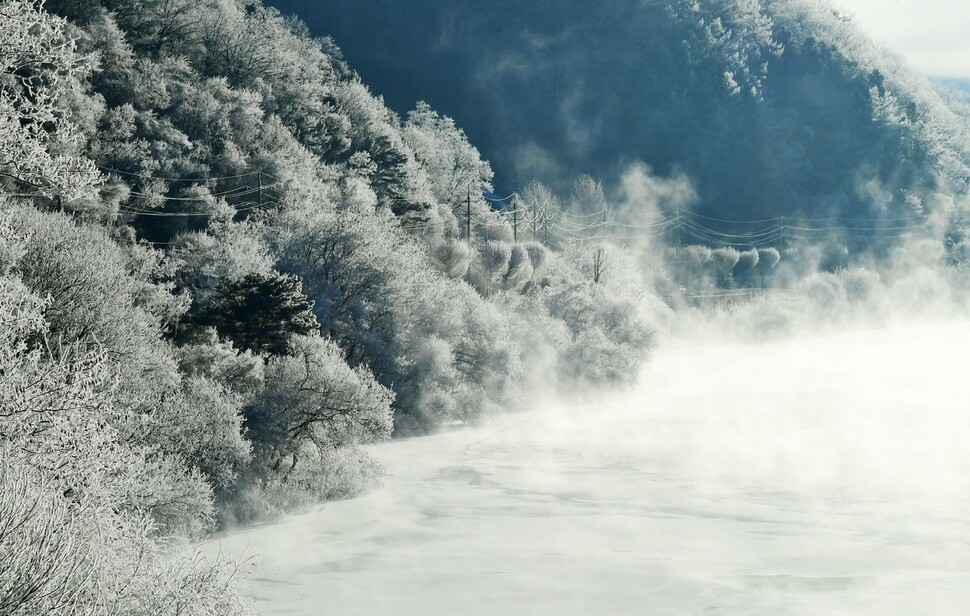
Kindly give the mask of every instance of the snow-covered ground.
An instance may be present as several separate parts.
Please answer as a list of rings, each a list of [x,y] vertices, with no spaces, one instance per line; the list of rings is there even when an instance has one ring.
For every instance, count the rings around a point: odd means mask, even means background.
[[[250,589],[265,614],[415,615],[804,614],[970,614],[970,326],[948,324],[861,332],[758,345],[670,345],[657,353],[636,393],[584,406],[546,409],[502,419],[489,426],[380,445],[372,451],[389,470],[383,488],[362,498],[330,504],[280,523],[234,533],[221,540],[227,553],[254,555],[260,563]]]

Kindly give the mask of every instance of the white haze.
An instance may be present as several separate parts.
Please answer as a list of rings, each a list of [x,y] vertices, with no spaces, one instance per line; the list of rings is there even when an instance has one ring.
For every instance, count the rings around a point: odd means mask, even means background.
[[[970,321],[951,320],[825,335],[806,335],[762,344],[670,341],[655,354],[635,392],[579,406],[549,404],[528,414],[504,417],[491,425],[376,446],[372,452],[389,470],[384,487],[363,498],[328,504],[314,512],[223,538],[226,551],[254,555],[261,565],[250,590],[266,614],[470,615],[702,614],[965,614],[970,603],[970,449],[965,442],[970,430],[965,350],[970,347]]]
[[[970,39],[967,35],[967,28],[970,23],[970,4],[957,0],[836,0],[833,4],[852,15],[856,21],[872,39],[896,51],[925,74],[934,77],[965,80],[970,78]]]
[[[618,197],[611,206],[611,210],[618,218],[642,224],[655,224],[665,216],[670,216],[678,210],[685,210],[696,204],[698,197],[696,191],[689,178],[679,170],[666,178],[655,175],[649,165],[640,160],[624,167],[619,177],[618,186],[615,190]],[[627,233],[636,233],[628,229]]]

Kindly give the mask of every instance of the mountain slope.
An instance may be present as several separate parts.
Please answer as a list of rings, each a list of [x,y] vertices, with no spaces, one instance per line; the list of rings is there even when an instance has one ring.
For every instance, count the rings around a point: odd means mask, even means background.
[[[522,2],[498,0],[485,9],[472,0],[414,2],[406,13],[385,0],[311,4],[292,0],[274,0],[274,6],[300,14],[318,34],[331,34],[364,77],[400,112],[422,97],[458,121],[492,163],[501,182],[518,185],[536,177],[562,187],[583,171],[609,179],[626,163],[641,159],[662,175],[681,168],[692,179],[700,197],[699,212],[746,219],[774,215],[908,216],[935,202],[937,193],[964,195],[967,176],[966,108],[869,41],[847,17],[823,3],[795,0],[646,0]]]

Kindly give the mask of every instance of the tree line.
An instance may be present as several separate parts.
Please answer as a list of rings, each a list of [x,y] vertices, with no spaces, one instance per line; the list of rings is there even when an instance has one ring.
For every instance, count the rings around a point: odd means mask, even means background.
[[[0,372],[0,614],[240,614],[250,610],[238,592],[239,563],[204,560],[183,545],[220,527],[265,520],[321,500],[350,496],[376,484],[381,471],[361,446],[521,407],[539,387],[561,388],[631,383],[654,340],[651,323],[641,304],[646,290],[633,254],[619,246],[607,248],[618,267],[592,272],[587,249],[553,251],[538,241],[515,241],[504,218],[481,195],[492,188],[492,169],[452,120],[421,104],[401,119],[367,89],[330,40],[311,37],[301,24],[257,3],[229,0],[65,1],[2,0],[0,18]],[[470,212],[476,223],[462,226],[460,214]]]

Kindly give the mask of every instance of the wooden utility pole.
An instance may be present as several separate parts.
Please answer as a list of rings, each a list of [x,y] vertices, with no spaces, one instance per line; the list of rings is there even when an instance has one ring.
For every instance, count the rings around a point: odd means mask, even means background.
[[[261,170],[257,170],[257,178],[258,200],[258,206],[261,208],[263,204],[263,190]]]
[[[532,224],[533,228],[533,241],[538,241],[537,235],[538,213],[538,205],[537,200],[533,200],[532,206],[533,208]]]
[[[517,210],[518,200],[516,195],[513,195],[512,201],[513,209],[513,238],[514,242],[517,242]]]
[[[470,190],[470,186],[468,186],[467,191],[467,206],[466,229],[466,236],[469,247],[471,246],[471,205]]]

